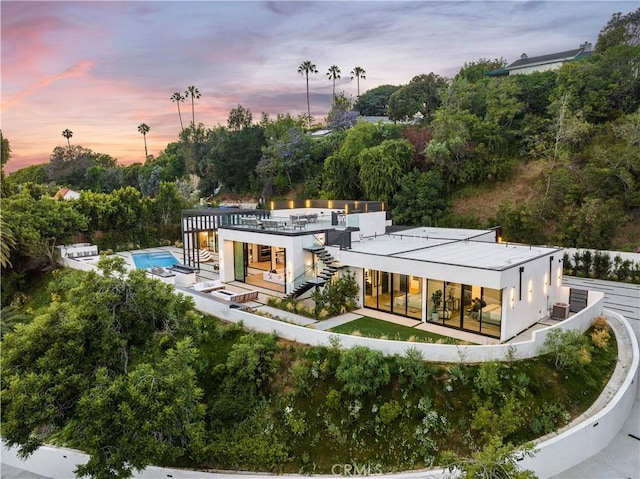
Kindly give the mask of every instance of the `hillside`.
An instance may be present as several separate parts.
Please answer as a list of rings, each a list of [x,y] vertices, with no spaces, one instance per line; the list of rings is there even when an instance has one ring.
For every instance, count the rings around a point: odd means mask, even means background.
[[[453,200],[451,210],[453,216],[461,218],[476,218],[485,226],[496,226],[488,223],[489,218],[494,217],[501,203],[509,202],[514,206],[524,206],[535,211],[535,204],[541,200],[544,177],[544,170],[545,162],[541,160],[519,163],[511,177],[506,181],[468,187],[460,191]],[[635,251],[640,245],[640,210],[636,209],[627,215],[621,225],[612,232],[612,244],[610,249],[618,251]],[[550,238],[558,234],[561,227],[556,222],[546,221],[541,227],[546,237]]]
[[[515,204],[531,206],[539,196],[539,190],[537,185],[543,176],[544,161],[536,161],[525,163],[519,163],[512,177],[507,181],[470,187],[462,191],[453,202],[452,213],[457,216],[477,218],[484,222],[497,211],[498,206],[505,201],[509,201]]]

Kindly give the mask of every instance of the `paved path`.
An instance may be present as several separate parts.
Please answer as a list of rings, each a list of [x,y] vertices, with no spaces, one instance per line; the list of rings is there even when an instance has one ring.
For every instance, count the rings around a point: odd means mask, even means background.
[[[351,313],[346,313],[346,314],[338,316],[325,320],[321,321],[317,323],[313,326],[314,329],[326,331],[335,327],[345,324],[354,320],[363,317],[359,314]]]
[[[639,388],[633,408],[626,422],[610,444],[599,453],[587,460],[557,475],[552,479],[640,479],[640,433],[640,386],[637,382]],[[605,293],[604,302],[604,307],[624,315],[629,321],[640,342],[640,285],[630,285],[612,282],[572,277],[564,277],[563,285],[573,287],[601,291]]]
[[[563,277],[563,285],[574,288],[599,291],[604,293],[604,300],[603,304],[605,309],[609,309],[623,315],[631,322],[640,321],[640,285],[619,283],[585,278],[581,278],[569,276]]]

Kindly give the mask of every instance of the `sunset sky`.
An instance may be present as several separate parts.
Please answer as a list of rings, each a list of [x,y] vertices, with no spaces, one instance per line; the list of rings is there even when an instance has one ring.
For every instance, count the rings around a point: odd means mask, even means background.
[[[229,111],[239,104],[250,109],[257,121],[261,112],[298,114],[306,110],[305,80],[296,70],[305,59],[315,63],[320,73],[310,76],[311,110],[317,122],[323,119],[330,107],[332,84],[325,74],[333,63],[343,71],[335,90],[356,99],[356,82],[349,79],[349,72],[358,65],[366,70],[366,79],[361,81],[361,92],[383,84],[406,85],[414,75],[432,72],[451,78],[466,61],[503,57],[512,63],[524,52],[532,56],[572,49],[587,41],[595,44],[598,33],[615,12],[627,13],[636,9],[638,1],[393,1],[263,2],[241,1],[172,2],[168,1],[42,1],[1,1],[1,129],[13,152],[5,170],[10,172],[31,164],[48,162],[53,148],[67,144],[61,133],[67,128],[74,132],[70,142],[115,157],[122,165],[144,160],[144,143],[136,127],[143,122],[151,127],[147,137],[149,153],[155,156],[170,142],[176,140],[180,127],[176,104],[169,99],[174,92],[183,92],[190,84],[198,88],[202,96],[195,104],[195,120],[209,127],[226,123]],[[185,126],[191,121],[191,105],[189,100],[180,105]]]

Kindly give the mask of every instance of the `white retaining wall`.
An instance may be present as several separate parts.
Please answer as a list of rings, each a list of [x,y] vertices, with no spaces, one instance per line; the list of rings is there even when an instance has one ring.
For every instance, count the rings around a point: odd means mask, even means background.
[[[235,323],[242,322],[247,327],[266,333],[275,332],[281,337],[303,343],[314,345],[330,345],[331,336],[338,336],[343,347],[361,345],[378,350],[388,355],[402,354],[410,347],[416,347],[428,360],[446,362],[477,362],[495,359],[503,359],[516,347],[516,357],[521,359],[535,356],[541,352],[548,331],[555,328],[585,330],[589,327],[594,317],[602,314],[603,293],[590,292],[590,304],[582,311],[550,328],[534,332],[532,340],[509,345],[485,346],[481,345],[465,346],[442,345],[384,340],[329,333],[299,326],[268,318],[230,307],[226,304],[213,300],[205,294],[182,288],[175,288],[180,292],[193,298],[197,309]],[[616,334],[619,351],[624,351],[630,358],[629,364],[619,364],[609,383],[597,402],[606,401],[606,405],[579,423],[551,438],[536,445],[537,452],[534,457],[524,459],[520,464],[522,468],[533,470],[542,479],[548,478],[570,468],[594,455],[608,445],[620,429],[631,411],[638,391],[638,372],[640,353],[637,339],[632,328],[623,316],[607,310],[605,314],[610,320],[618,323],[614,328],[623,328],[623,334]],[[67,266],[78,269],[94,269],[93,265],[88,265],[74,261],[62,261]],[[623,378],[620,387],[616,384],[616,373]],[[32,471],[26,464],[15,465]],[[612,393],[612,398],[604,397]]]
[[[616,372],[599,398],[598,402],[611,390],[614,394],[605,407],[586,418],[580,423],[557,435],[536,445],[537,452],[533,458],[526,458],[519,464],[522,468],[534,470],[540,479],[545,479],[558,474],[588,459],[602,450],[612,441],[628,417],[634,404],[639,387],[638,382],[639,351],[637,339],[632,328],[626,319],[617,313],[607,310],[606,314],[610,321],[617,321],[620,327],[626,329],[625,334],[617,334],[619,355],[623,349],[630,358],[630,364],[626,365],[627,371],[618,371],[624,378],[620,386],[611,383],[616,381]]]
[[[588,307],[552,327],[534,332],[532,340],[509,344],[491,345],[453,345],[387,340],[340,334],[317,330],[258,315],[244,310],[231,308],[226,304],[214,300],[208,295],[185,289],[177,288],[180,292],[193,298],[197,309],[234,323],[242,322],[244,326],[262,333],[275,333],[280,337],[305,344],[331,346],[331,337],[338,337],[342,347],[364,346],[380,351],[386,355],[405,355],[407,348],[414,348],[421,352],[424,358],[430,361],[454,363],[459,362],[480,362],[494,360],[504,360],[515,352],[515,358],[522,359],[536,357],[542,352],[547,334],[552,329],[574,329],[582,332],[589,328],[594,318],[602,314],[603,293],[590,292]]]

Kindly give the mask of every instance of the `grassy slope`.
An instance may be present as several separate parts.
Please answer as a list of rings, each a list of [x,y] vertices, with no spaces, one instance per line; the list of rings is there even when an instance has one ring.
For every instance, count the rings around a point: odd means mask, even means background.
[[[452,210],[454,215],[462,217],[475,217],[484,222],[497,211],[499,205],[505,201],[510,201],[514,205],[522,205],[533,206],[543,193],[544,185],[544,161],[531,161],[519,163],[510,179],[504,182],[471,186],[461,191],[454,201]],[[640,211],[636,211],[633,215],[630,215],[625,224],[612,234],[613,240],[612,249],[622,251],[634,251],[639,246],[638,241],[640,237]],[[544,226],[546,234],[550,235],[555,225],[547,221]]]
[[[616,341],[612,337],[606,350],[594,349],[591,362],[578,372],[557,371],[551,367],[547,358],[503,364],[499,367],[497,388],[490,394],[478,393],[478,365],[446,365],[423,363],[424,379],[413,386],[407,384],[400,365],[392,357],[386,360],[391,372],[391,382],[372,395],[356,398],[343,391],[343,385],[336,377],[337,358],[325,348],[311,347],[280,340],[276,353],[278,370],[272,374],[266,397],[257,399],[262,406],[254,412],[273,424],[274,434],[268,440],[284,443],[290,459],[272,469],[282,472],[330,472],[332,465],[345,463],[372,464],[386,471],[423,467],[433,459],[437,464],[441,451],[452,450],[466,455],[482,441],[482,427],[474,424],[481,419],[476,413],[480,404],[492,406],[494,412],[482,422],[499,425],[510,420],[503,417],[504,397],[513,396],[518,402],[517,417],[523,420],[518,429],[506,435],[506,440],[516,443],[533,439],[546,431],[533,431],[532,424],[543,417],[552,429],[566,423],[559,416],[576,417],[590,405],[602,389],[615,366]],[[207,317],[207,336],[201,347],[202,358],[201,381],[208,407],[213,407],[219,398],[231,405],[244,401],[238,397],[225,397],[219,385],[225,373],[215,367],[225,363],[234,344],[245,333],[235,326],[218,323],[214,318]],[[206,467],[269,470],[268,464],[258,459],[252,467],[244,463],[247,458],[237,457],[231,462],[208,457],[201,463],[189,463],[195,467]],[[40,311],[51,298],[43,292],[48,275],[32,291],[30,306]],[[254,444],[241,436],[236,444],[221,443],[218,447],[232,447],[252,456]],[[387,423],[382,421],[382,407],[394,402],[400,407],[396,418]],[[306,364],[307,372],[296,380],[293,373],[294,363]],[[290,407],[292,417],[302,421],[296,431],[287,420],[286,406]],[[331,390],[340,396],[332,407],[328,398]],[[301,393],[297,386],[303,377],[307,386],[306,393]],[[240,423],[227,426],[232,430],[241,427]],[[548,406],[556,408],[545,412]]]

